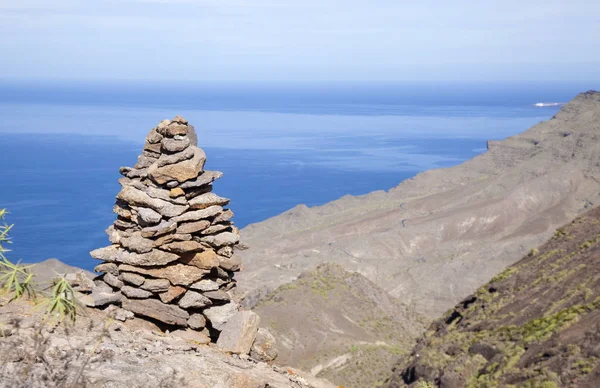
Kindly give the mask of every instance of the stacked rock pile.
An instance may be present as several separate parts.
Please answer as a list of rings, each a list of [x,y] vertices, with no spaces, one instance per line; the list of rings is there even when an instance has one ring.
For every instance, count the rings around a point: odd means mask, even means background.
[[[230,201],[213,193],[211,184],[223,174],[213,171],[204,171],[206,156],[203,150],[197,147],[197,138],[193,126],[177,115],[173,120],[165,120],[150,131],[137,163],[133,168],[123,167],[119,170],[123,176],[119,181],[122,188],[113,207],[118,219],[106,230],[112,245],[92,251],[90,256],[103,262],[94,271],[102,273],[88,298],[88,305],[101,306],[108,304],[121,304],[122,308],[135,314],[158,322],[167,327],[191,328],[215,339],[229,318],[237,313],[238,307],[231,299],[229,291],[236,285],[232,274],[240,269],[241,262],[232,249],[239,241],[239,232],[232,222],[233,211],[224,208]]]

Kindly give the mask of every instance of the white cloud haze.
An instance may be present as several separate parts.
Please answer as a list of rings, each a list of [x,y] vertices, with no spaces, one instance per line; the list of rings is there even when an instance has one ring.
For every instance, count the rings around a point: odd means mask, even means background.
[[[600,25],[600,2],[591,0],[474,1],[329,0],[52,0],[0,0],[0,78],[142,79],[187,80],[573,80],[600,79],[600,42],[597,38]]]

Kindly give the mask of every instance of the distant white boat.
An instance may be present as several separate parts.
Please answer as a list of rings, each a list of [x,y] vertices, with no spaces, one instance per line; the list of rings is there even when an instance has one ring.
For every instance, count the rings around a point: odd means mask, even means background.
[[[559,102],[539,102],[533,105],[536,107],[547,107],[563,105],[565,103]]]

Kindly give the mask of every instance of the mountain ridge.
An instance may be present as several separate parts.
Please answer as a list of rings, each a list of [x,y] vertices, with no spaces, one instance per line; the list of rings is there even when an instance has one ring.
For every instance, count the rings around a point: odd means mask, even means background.
[[[536,125],[521,134],[499,141],[489,141],[487,152],[455,167],[426,171],[401,183],[387,192],[379,191],[358,197],[346,196],[322,206],[310,208],[300,205],[278,216],[242,229],[243,241],[253,248],[241,253],[246,267],[239,277],[243,290],[255,300],[262,283],[269,290],[295,279],[303,271],[326,261],[342,264],[347,270],[359,272],[395,296],[415,303],[427,315],[433,318],[471,292],[482,283],[511,264],[526,251],[547,239],[554,229],[599,201],[600,171],[598,137],[600,133],[600,93],[591,91],[578,95],[549,120]]]

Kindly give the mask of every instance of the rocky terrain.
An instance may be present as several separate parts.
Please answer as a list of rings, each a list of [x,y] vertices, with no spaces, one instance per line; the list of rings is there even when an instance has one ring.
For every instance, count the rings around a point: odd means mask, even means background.
[[[387,387],[395,388],[427,381],[441,387],[486,387],[509,386],[540,387],[598,387],[600,383],[600,250],[600,208],[597,207],[559,229],[547,243],[530,251],[525,257],[499,274],[433,323],[409,356],[398,365]]]
[[[233,300],[234,272],[240,270],[241,262],[234,252],[241,236],[231,220],[234,212],[224,208],[230,201],[212,192],[212,183],[223,174],[204,170],[206,155],[198,146],[194,127],[177,115],[173,120],[165,120],[150,131],[142,152],[133,168],[121,167],[120,189],[114,209],[116,220],[107,230],[111,245],[91,251],[90,255],[102,262],[95,268],[96,276],[51,259],[34,266],[31,276],[27,270],[4,260],[5,249],[0,245],[1,266],[0,303],[0,386],[5,387],[221,387],[225,388],[330,387],[330,383],[310,377],[301,377],[292,369],[273,366],[272,361],[278,356],[275,340],[268,330],[260,327],[260,317],[252,311],[244,310]],[[33,277],[37,292],[26,286],[27,293],[17,291]],[[1,242],[11,242],[7,235],[11,226],[2,228]],[[55,276],[63,277],[50,292],[43,292],[53,285]]]
[[[116,309],[100,310],[83,307],[74,326],[42,324],[43,309],[35,308],[30,301],[14,301],[7,304],[8,298],[0,296],[0,388],[91,387],[135,388],[142,387],[245,388],[337,388],[331,384],[294,368],[278,366],[252,360],[248,356],[226,353],[214,345],[202,345],[179,333],[166,333],[150,322],[136,318],[122,322],[115,318]]]
[[[381,384],[400,355],[408,351],[413,343],[413,338],[424,330],[418,313],[412,308],[391,297],[362,275],[345,271],[341,266],[333,264],[323,264],[313,271],[302,273],[296,281],[281,286],[255,307],[254,311],[260,315],[263,323],[276,337],[279,352],[278,362],[296,366],[348,388],[355,387],[359,388],[370,387]],[[404,317],[412,316],[408,324]]]
[[[347,270],[359,272],[392,295],[406,302],[414,302],[420,312],[432,318],[439,315],[524,254],[550,237],[555,229],[600,201],[600,92],[585,92],[565,105],[552,119],[534,126],[521,134],[499,141],[490,141],[486,152],[460,165],[450,168],[426,171],[386,192],[381,191],[358,197],[347,196],[323,206],[308,208],[302,205],[271,219],[243,228],[242,233],[244,241],[252,249],[242,252],[245,270],[239,274],[240,288],[250,294],[250,302],[268,293],[263,288],[272,290],[280,285],[295,280],[299,274],[324,262],[336,262]]]

